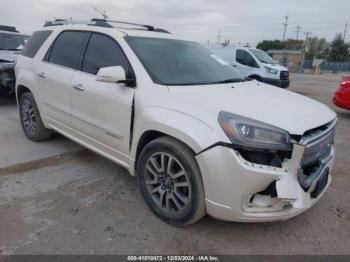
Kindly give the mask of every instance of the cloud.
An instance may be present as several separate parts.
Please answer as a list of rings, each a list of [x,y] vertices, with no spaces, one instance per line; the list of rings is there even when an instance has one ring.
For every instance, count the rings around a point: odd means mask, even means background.
[[[314,36],[326,37],[329,41],[338,32],[343,31],[345,21],[350,11],[348,0],[310,0],[306,1],[302,0],[285,1],[275,0],[251,0],[247,1],[211,0],[131,0],[125,1],[105,0],[12,0],[0,0],[0,24],[15,25],[23,32],[30,33],[43,25],[45,21],[57,18],[89,19],[100,16],[91,6],[96,6],[106,11],[110,18],[118,20],[125,20],[154,25],[167,29],[183,37],[202,42],[210,41],[215,42],[219,29],[222,34],[222,39],[230,39],[232,43],[247,42],[256,43],[263,39],[280,39],[282,35],[283,15],[290,14],[289,25],[287,32],[287,37],[295,37],[294,29],[298,25],[302,26],[305,31],[312,31]]]

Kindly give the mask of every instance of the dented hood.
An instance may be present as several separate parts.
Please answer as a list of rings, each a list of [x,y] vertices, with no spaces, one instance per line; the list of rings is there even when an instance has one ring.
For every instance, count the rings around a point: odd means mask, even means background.
[[[218,112],[224,111],[236,114],[269,124],[283,129],[289,132],[290,134],[301,135],[306,131],[325,124],[333,120],[337,116],[334,112],[324,105],[307,97],[276,87],[265,84],[255,81],[250,81],[246,82],[214,85],[190,86],[169,86],[170,93],[181,98],[189,101],[197,106],[205,107]]]

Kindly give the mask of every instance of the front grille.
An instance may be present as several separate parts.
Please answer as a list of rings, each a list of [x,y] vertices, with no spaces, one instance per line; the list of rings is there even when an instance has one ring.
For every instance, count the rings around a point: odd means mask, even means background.
[[[305,133],[299,143],[305,146],[303,157],[301,161],[301,166],[298,175],[300,184],[301,184],[305,191],[317,180],[318,180],[323,173],[326,166],[330,159],[332,154],[335,136],[336,121],[333,122],[315,129],[313,129]]]
[[[280,79],[283,80],[289,80],[289,72],[287,71],[281,71],[280,74]]]

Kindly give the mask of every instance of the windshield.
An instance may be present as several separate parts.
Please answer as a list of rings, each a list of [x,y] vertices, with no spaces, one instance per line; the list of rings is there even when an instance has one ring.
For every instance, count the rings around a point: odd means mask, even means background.
[[[202,85],[220,83],[238,82],[243,81],[242,76],[234,70],[234,68],[199,44],[194,42],[168,39],[137,37],[126,37],[126,39],[142,63],[152,79],[154,83],[165,85]]]
[[[261,50],[257,49],[250,49],[250,50],[253,54],[260,62],[268,64],[277,64],[277,62],[270,57],[267,53]]]
[[[10,50],[15,51],[22,50],[28,38],[28,36],[22,35],[12,34],[4,33],[0,33],[0,50]]]

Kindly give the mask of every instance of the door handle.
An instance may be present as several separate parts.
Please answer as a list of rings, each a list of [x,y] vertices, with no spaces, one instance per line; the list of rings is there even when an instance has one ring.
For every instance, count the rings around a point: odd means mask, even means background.
[[[76,84],[72,86],[74,87],[73,88],[79,91],[84,91],[85,89],[82,84]]]
[[[38,74],[39,77],[45,79],[46,77],[44,72],[42,72]]]

